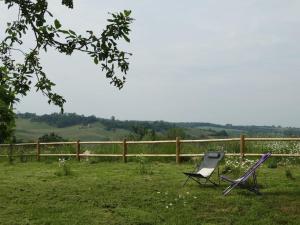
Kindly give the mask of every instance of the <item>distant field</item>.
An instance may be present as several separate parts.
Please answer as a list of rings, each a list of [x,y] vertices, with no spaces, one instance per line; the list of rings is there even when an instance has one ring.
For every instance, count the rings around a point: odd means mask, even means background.
[[[35,114],[26,113],[24,114],[18,114],[16,121],[16,131],[15,135],[18,141],[28,142],[29,141],[35,141],[40,137],[46,134],[53,132],[65,139],[72,141],[79,140],[88,141],[120,140],[127,138],[133,140],[174,139],[178,136],[187,139],[204,139],[215,138],[238,137],[243,134],[249,137],[300,137],[300,128],[286,128],[277,126],[244,126],[222,125],[207,123],[199,123],[195,122],[185,123],[176,123],[161,121],[126,121],[98,118],[91,116],[87,117],[78,115],[73,113],[69,114],[52,114],[39,116]]]
[[[185,187],[181,187],[185,178],[182,172],[189,171],[193,168],[192,164],[177,165],[172,163],[155,163],[147,164],[148,169],[152,174],[140,174],[140,164],[136,162],[127,163],[107,162],[92,164],[88,162],[77,162],[73,161],[67,162],[72,174],[68,176],[59,176],[58,173],[61,169],[56,162],[38,162],[18,163],[11,165],[0,163],[0,225],[14,225],[19,224],[38,225],[55,224],[53,225],[112,224],[133,225],[167,224],[192,225],[196,224],[245,225],[253,224],[258,225],[300,224],[300,166],[294,166],[291,170],[295,180],[288,179],[285,174],[285,168],[271,169],[264,167],[259,170],[258,182],[262,185],[262,196],[257,196],[244,190],[235,190],[227,197],[222,196],[222,190],[226,187],[225,183],[216,188],[211,186],[201,187],[194,182],[190,182]]]
[[[243,133],[245,132],[242,130],[234,129],[233,127],[233,129],[218,127],[205,126],[201,126],[196,128],[197,129],[205,129],[207,130],[212,129],[216,131],[220,131],[224,130],[231,136],[238,136]]]
[[[93,123],[88,126],[84,126],[78,125],[61,128],[54,127],[42,122],[33,122],[28,119],[18,118],[16,121],[16,138],[26,141],[36,141],[40,137],[45,134],[50,134],[48,133],[53,132],[69,140],[95,141],[108,140],[121,140],[128,136],[131,131],[129,130],[121,129],[107,130],[104,125],[99,122]],[[213,132],[208,130],[197,128],[186,128],[185,130],[186,134],[195,137],[209,137]],[[217,128],[216,131],[220,131]]]
[[[54,132],[60,136],[70,140],[80,140],[84,141],[103,140],[122,140],[124,136],[128,135],[129,131],[127,130],[117,129],[114,131],[109,131],[105,130],[103,125],[99,122],[91,124],[90,127],[77,125],[64,128],[59,128],[47,125],[46,123],[36,122],[32,122],[27,119],[18,118],[16,121],[16,137],[23,140],[28,141],[33,140],[31,141],[36,141],[40,137],[45,134],[49,134],[50,132]]]

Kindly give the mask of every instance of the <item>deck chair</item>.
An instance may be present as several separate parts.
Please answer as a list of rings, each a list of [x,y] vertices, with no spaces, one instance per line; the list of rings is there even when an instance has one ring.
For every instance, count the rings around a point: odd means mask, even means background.
[[[216,186],[219,185],[210,179],[214,171],[218,165],[221,160],[222,160],[224,156],[224,152],[207,152],[204,154],[203,161],[199,164],[198,164],[193,172],[184,172],[184,173],[187,177],[186,181],[184,182],[183,186],[187,183],[189,179],[191,179],[202,185],[202,184],[206,184],[208,182],[212,183],[212,184]],[[218,166],[218,170],[219,184],[220,184],[219,170]]]
[[[267,154],[263,154],[259,160],[245,172],[243,176],[239,177],[238,179],[232,180],[225,176],[221,176],[221,179],[230,183],[230,184],[223,192],[224,196],[225,195],[229,194],[230,191],[236,187],[244,188],[248,190],[257,194],[260,194],[259,189],[257,182],[256,170],[271,156],[271,153],[265,153]],[[253,178],[253,183],[252,185],[246,184],[246,181],[252,176]]]

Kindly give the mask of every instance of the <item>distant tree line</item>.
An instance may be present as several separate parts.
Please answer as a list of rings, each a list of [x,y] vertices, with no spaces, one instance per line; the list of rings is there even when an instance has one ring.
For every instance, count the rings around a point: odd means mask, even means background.
[[[213,128],[224,129],[216,133],[215,136],[228,136],[226,130],[234,130],[248,135],[249,136],[282,136],[291,137],[300,136],[300,128],[290,127],[286,127],[286,128],[279,126],[271,125],[273,126],[268,126],[246,125],[235,125],[229,124],[223,125],[210,123],[202,122],[184,122],[182,123],[176,123],[178,127],[188,128],[186,127],[194,128],[211,127],[207,129],[211,131]]]
[[[160,132],[165,131],[176,126],[174,123],[171,123],[163,121],[136,121],[132,120],[132,121],[127,120],[123,121],[112,119],[102,119],[102,118],[98,120],[105,126],[107,130],[120,129],[129,129],[134,132],[135,132],[140,129],[152,130],[156,132]]]
[[[284,130],[284,134],[285,136],[294,137],[299,137],[300,135],[300,129],[298,128],[286,128],[288,129]]]
[[[23,114],[17,114],[17,117],[22,118],[29,119],[33,122],[43,122],[48,124],[49,125],[61,128],[77,125],[87,125],[91,123],[97,122],[99,120],[94,116],[90,116],[78,115],[75,113],[68,113],[60,114],[62,113],[45,114],[40,116],[33,113],[25,113]]]
[[[127,120],[123,121],[117,120],[113,117],[110,119],[96,118],[94,115],[90,116],[78,115],[75,113],[66,113],[62,114],[58,113],[39,115],[34,114],[36,113],[18,113],[17,117],[31,120],[33,122],[43,122],[49,125],[54,126],[60,128],[72,126],[77,125],[87,125],[92,123],[99,122],[103,124],[107,130],[122,129],[129,130],[136,133],[142,133],[147,131],[145,130],[152,130],[156,132],[162,132],[167,130],[176,126],[176,124],[163,121],[129,121]]]

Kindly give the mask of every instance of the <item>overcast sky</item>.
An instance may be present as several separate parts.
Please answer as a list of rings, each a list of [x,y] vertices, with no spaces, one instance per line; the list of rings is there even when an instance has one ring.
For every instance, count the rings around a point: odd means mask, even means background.
[[[123,48],[133,53],[125,87],[120,91],[110,85],[99,67],[93,64],[92,60],[84,54],[77,54],[70,56],[59,55],[52,51],[42,55],[42,61],[47,74],[57,85],[55,89],[66,98],[65,111],[108,118],[114,115],[117,119],[183,121],[242,124],[295,126],[300,127],[300,43],[300,1],[286,0],[253,0],[243,1],[237,0],[217,1],[211,0],[175,1],[111,0],[107,1],[91,0],[74,0],[74,10],[70,10],[60,5],[60,1],[51,1],[50,9],[61,22],[63,26],[82,33],[86,30],[102,31],[109,16],[106,12],[114,12],[126,9],[132,9],[135,20],[132,26],[131,43]],[[47,99],[40,94],[33,92],[20,102],[16,107],[18,112],[33,112],[40,114],[58,112],[59,108],[47,105]],[[0,12],[1,38],[3,37],[3,23],[14,17],[1,2]]]

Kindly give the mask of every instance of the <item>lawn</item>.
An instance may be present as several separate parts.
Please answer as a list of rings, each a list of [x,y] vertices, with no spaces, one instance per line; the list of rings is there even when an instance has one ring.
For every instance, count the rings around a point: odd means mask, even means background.
[[[185,187],[181,187],[185,178],[181,172],[190,171],[194,166],[189,163],[180,164],[155,162],[146,165],[145,171],[152,174],[140,174],[141,170],[139,162],[130,162],[126,164],[119,162],[101,162],[95,163],[70,161],[66,162],[71,170],[71,175],[65,176],[60,174],[62,167],[58,167],[58,162],[51,162],[39,162],[15,163],[11,165],[5,162],[0,163],[0,225],[35,224],[39,225],[48,224],[78,224],[82,225],[105,224],[186,224],[265,224],[300,224],[300,166],[296,166],[291,169],[294,179],[287,178],[284,167],[271,169],[264,166],[259,171],[258,181],[263,186],[261,190],[263,194],[259,196],[241,189],[232,191],[230,195],[224,197],[221,193],[226,186],[223,182],[220,187],[207,186],[203,187],[194,182],[189,182]]]

